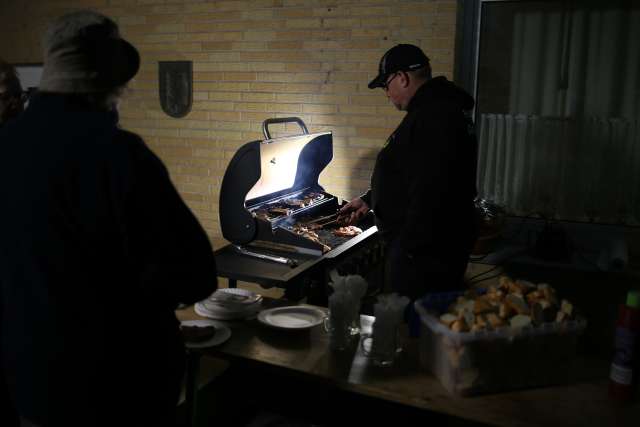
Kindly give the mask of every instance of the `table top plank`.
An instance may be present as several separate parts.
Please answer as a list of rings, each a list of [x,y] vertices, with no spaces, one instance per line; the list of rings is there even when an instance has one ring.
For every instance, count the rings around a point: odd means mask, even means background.
[[[598,360],[580,359],[577,363],[585,379],[571,384],[469,397],[460,397],[450,394],[433,375],[421,368],[417,357],[418,343],[416,339],[404,338],[405,349],[392,367],[382,368],[373,366],[356,343],[346,351],[330,351],[328,336],[321,325],[304,331],[289,331],[271,328],[253,320],[226,322],[232,331],[232,337],[222,345],[202,350],[205,355],[267,366],[279,370],[284,374],[297,374],[311,381],[322,381],[343,390],[478,422],[501,426],[520,426],[561,425],[565,427],[614,425],[619,426],[635,425],[640,417],[640,403],[624,406],[611,401],[607,395],[607,363]],[[374,319],[369,316],[362,316],[363,332],[368,332]],[[265,298],[265,309],[288,303]],[[185,311],[182,318],[198,318],[196,314]]]

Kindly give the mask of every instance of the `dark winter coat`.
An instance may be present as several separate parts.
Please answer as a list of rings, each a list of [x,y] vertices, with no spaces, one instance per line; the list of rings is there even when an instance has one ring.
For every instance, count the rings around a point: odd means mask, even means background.
[[[442,76],[428,81],[420,87],[408,105],[406,116],[389,138],[378,155],[371,181],[371,189],[363,198],[374,211],[377,225],[390,248],[392,282],[400,283],[395,289],[415,297],[430,289],[436,290],[460,287],[464,270],[477,233],[474,206],[476,193],[477,143],[469,115],[474,103],[472,97]],[[406,289],[407,282],[422,282],[418,289]],[[407,274],[414,277],[403,278]]]
[[[0,302],[0,328],[2,365],[11,395],[21,415],[39,424],[58,425],[168,425],[174,412],[184,364],[184,349],[174,311],[179,303],[191,303],[209,296],[216,288],[216,270],[211,245],[202,227],[177,193],[164,166],[137,135],[118,128],[112,114],[91,110],[81,98],[41,93],[19,119],[0,130]]]

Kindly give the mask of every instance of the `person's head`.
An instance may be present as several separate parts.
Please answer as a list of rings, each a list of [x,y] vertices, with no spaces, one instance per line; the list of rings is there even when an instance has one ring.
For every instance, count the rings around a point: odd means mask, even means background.
[[[411,100],[419,87],[428,80],[431,79],[431,70],[429,59],[418,46],[407,44],[399,44],[388,50],[381,59],[379,64],[378,75],[367,85],[371,89],[382,87],[386,95],[398,110],[406,110]]]
[[[12,65],[0,59],[0,125],[20,114],[23,110],[23,93],[21,85],[15,69]]]
[[[38,91],[82,96],[97,108],[109,110],[115,109],[119,97],[128,81],[132,79],[139,69],[140,59],[138,51],[128,42],[121,38],[117,24],[108,17],[93,11],[79,11],[62,16],[52,22],[45,33],[43,40],[44,54],[44,68]]]

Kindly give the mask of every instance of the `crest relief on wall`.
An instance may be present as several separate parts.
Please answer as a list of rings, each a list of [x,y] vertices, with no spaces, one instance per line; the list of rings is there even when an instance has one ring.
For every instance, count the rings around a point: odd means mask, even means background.
[[[180,118],[185,116],[191,111],[193,95],[193,74],[192,61],[159,61],[159,94],[162,110],[168,115],[175,118]]]

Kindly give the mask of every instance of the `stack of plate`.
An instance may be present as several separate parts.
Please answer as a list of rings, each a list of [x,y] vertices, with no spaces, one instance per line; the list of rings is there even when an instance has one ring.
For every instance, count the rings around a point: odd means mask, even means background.
[[[260,311],[261,307],[262,296],[253,292],[244,289],[236,288],[225,288],[219,289],[206,299],[195,304],[195,312],[199,315],[214,319],[228,320],[235,319],[243,319],[253,317]]]

